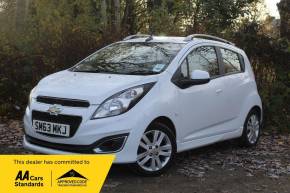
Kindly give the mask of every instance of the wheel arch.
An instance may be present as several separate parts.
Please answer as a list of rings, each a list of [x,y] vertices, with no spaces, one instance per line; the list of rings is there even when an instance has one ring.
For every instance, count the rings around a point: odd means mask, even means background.
[[[256,105],[254,106],[253,106],[249,112],[253,110],[255,110],[259,113],[259,117],[261,121],[262,119],[262,110],[260,106]]]
[[[243,107],[241,113],[243,114],[241,114],[243,118],[242,122],[243,121],[244,122],[249,112],[253,109],[257,109],[260,114],[260,121],[263,122],[263,113],[262,102],[260,97],[257,91],[255,89],[255,91],[250,93],[247,97],[243,103]]]
[[[152,123],[157,122],[164,124],[169,127],[173,134],[174,134],[175,140],[177,136],[175,135],[177,135],[176,130],[176,128],[172,120],[169,118],[165,116],[161,116],[159,117],[158,117],[151,121],[151,124],[150,122],[149,127]]]
[[[260,121],[261,129],[263,129],[264,125],[263,116],[263,112],[262,107],[261,107],[257,105],[256,105],[252,107],[249,112],[253,111],[251,110],[256,110],[258,112]]]

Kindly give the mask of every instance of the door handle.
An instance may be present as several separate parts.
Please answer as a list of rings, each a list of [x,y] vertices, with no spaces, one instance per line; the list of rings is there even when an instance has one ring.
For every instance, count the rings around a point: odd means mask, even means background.
[[[216,92],[218,94],[219,94],[224,90],[220,89],[217,89]]]

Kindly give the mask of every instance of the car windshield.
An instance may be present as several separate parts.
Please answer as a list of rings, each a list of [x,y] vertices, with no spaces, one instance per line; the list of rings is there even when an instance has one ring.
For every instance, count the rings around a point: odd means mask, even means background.
[[[73,71],[78,72],[88,72],[103,73],[122,74],[141,75],[145,75],[158,74],[165,70],[170,63],[179,51],[185,44],[177,43],[138,42],[123,42],[121,43],[116,43],[108,46],[96,52],[72,68]]]

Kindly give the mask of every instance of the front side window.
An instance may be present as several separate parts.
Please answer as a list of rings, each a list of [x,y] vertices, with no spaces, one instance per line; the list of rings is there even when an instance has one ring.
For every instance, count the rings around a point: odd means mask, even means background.
[[[182,75],[187,75],[188,79],[189,78],[192,71],[196,70],[200,70],[207,71],[210,75],[211,77],[218,76],[219,74],[219,68],[217,56],[216,52],[214,47],[206,46],[201,47],[197,48],[191,52],[183,62],[181,66],[181,71]]]
[[[232,51],[226,49],[222,49],[221,47],[220,51],[221,50],[222,57],[225,71],[226,74],[231,73],[240,72],[241,70],[241,66],[238,54]]]
[[[177,54],[182,48],[186,44],[174,43],[168,43],[146,42],[125,42],[121,43],[116,43],[102,49],[98,51],[89,57],[82,61],[72,69],[73,71],[84,72],[108,73],[119,74],[146,75],[155,74],[160,73],[165,70],[170,63]]]

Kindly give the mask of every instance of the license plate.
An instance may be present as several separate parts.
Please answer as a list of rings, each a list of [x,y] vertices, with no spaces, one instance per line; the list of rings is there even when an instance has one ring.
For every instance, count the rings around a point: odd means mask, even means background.
[[[43,121],[37,120],[33,120],[33,128],[36,132],[41,133],[49,134],[59,136],[69,137],[70,131],[70,125],[55,123]]]

